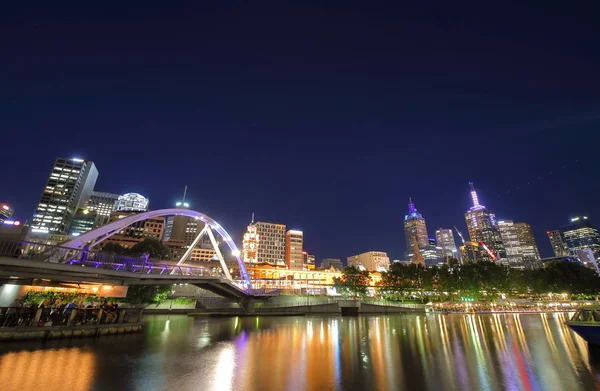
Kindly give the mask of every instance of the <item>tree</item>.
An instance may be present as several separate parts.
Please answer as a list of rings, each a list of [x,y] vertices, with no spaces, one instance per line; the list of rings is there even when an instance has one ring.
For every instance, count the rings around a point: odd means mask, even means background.
[[[120,244],[115,242],[108,242],[102,247],[101,251],[105,253],[108,253],[112,255],[125,255],[128,251],[128,249]]]
[[[160,259],[164,259],[170,257],[171,252],[169,248],[163,244],[163,242],[157,239],[151,238],[147,238],[131,247],[128,252],[130,256],[138,257],[145,253],[149,254],[150,258]]]
[[[168,295],[171,291],[172,287],[171,285],[133,285],[128,287],[126,298],[125,298],[128,303],[134,305],[140,305],[145,306],[151,304],[158,304],[167,299]]]
[[[359,297],[366,296],[369,283],[369,272],[365,270],[361,270],[353,266],[351,266],[344,269],[340,278],[334,279],[334,285],[339,292],[346,296]]]

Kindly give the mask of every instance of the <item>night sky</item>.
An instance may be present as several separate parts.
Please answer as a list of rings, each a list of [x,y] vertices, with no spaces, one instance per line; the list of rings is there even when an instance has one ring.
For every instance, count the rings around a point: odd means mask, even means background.
[[[137,192],[150,197],[152,209],[171,207],[187,186],[191,207],[216,219],[239,241],[254,211],[258,220],[280,222],[305,232],[305,248],[320,260],[326,257],[343,258],[367,250],[383,250],[396,260],[406,250],[402,222],[410,195],[427,221],[430,237],[436,228],[457,226],[466,233],[464,213],[470,205],[468,181],[474,181],[483,204],[496,211],[498,218],[531,223],[543,256],[552,255],[545,231],[566,224],[570,215],[586,213],[600,225],[598,148],[600,143],[600,28],[593,2],[542,2],[532,7],[510,2],[460,4],[443,0],[406,6],[394,1],[386,5],[351,1],[293,5],[275,1],[169,3],[169,9],[121,1],[117,7],[89,8],[81,3],[64,9],[58,1],[19,9],[21,1],[3,5],[0,15],[0,126],[2,137],[0,201],[12,204],[21,220],[30,219],[56,156],[93,159],[100,173],[96,190],[120,193]]]

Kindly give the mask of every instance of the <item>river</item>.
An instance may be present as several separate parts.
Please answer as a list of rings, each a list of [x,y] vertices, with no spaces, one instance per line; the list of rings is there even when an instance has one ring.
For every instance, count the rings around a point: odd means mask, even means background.
[[[567,313],[546,314],[420,315],[364,316],[355,318],[331,316],[317,317],[276,317],[192,318],[184,316],[148,316],[144,333],[106,337],[40,342],[0,343],[0,387],[3,391],[88,390],[219,390],[278,390],[585,390],[600,389],[600,352],[589,350],[586,343],[566,327]]]

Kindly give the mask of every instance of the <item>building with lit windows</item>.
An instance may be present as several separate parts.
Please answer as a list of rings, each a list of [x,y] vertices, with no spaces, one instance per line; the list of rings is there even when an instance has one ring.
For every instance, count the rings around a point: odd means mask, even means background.
[[[303,239],[303,232],[298,230],[289,230],[286,232],[285,251],[285,262],[286,266],[290,269],[296,270],[300,270],[304,269]]]
[[[315,262],[316,259],[314,255],[310,254],[305,251],[303,251],[303,260],[304,266],[302,267],[306,270],[315,270],[316,267]]]
[[[247,231],[243,238],[242,254],[244,262],[261,264],[264,263],[285,266],[286,230],[286,226],[282,224],[263,222],[252,222],[248,227]]]
[[[148,210],[149,203],[149,199],[137,193],[128,193],[119,196],[114,206],[114,211],[121,212],[143,212]]]
[[[519,238],[514,222],[510,220],[506,220],[504,221],[499,221],[498,226],[508,259],[509,265],[514,266],[518,266],[522,265],[523,261],[523,255]]]
[[[404,219],[404,228],[406,245],[406,249],[408,250],[412,249],[415,238],[420,249],[429,245],[429,238],[427,232],[426,222],[422,215],[417,210],[411,198],[409,198],[408,213]]]
[[[360,267],[360,266],[364,267],[367,271],[375,271],[388,270],[390,263],[389,258],[385,252],[371,251],[352,256],[347,258],[347,262],[348,266]]]
[[[107,223],[110,219],[110,215],[114,209],[116,203],[120,195],[112,193],[93,191],[91,194],[90,199],[87,201],[85,209],[86,209],[90,212],[95,212],[96,216],[96,226],[98,227],[103,225]]]
[[[470,241],[466,241],[460,248],[461,255],[461,259],[463,263],[470,262],[476,263],[474,262],[490,261],[490,259],[486,252],[479,243]]]
[[[13,215],[13,211],[10,207],[10,206],[6,204],[2,204],[0,208],[0,224],[3,224],[5,220],[10,220],[11,216]]]
[[[86,232],[93,230],[96,226],[97,216],[97,212],[91,211],[87,209],[78,209],[73,219],[69,230],[69,234],[73,236],[78,236]]]
[[[570,224],[561,228],[566,245],[567,248],[571,254],[575,254],[579,250],[590,249],[596,259],[600,257],[600,235],[597,229],[593,228],[591,221],[587,216],[579,216],[571,219]]]
[[[41,196],[32,221],[32,232],[66,234],[70,226],[77,209],[84,207],[91,195],[98,176],[98,171],[93,162],[80,159],[57,158],[55,162]]]
[[[453,257],[458,258],[459,256],[452,230],[453,229],[445,229],[441,228],[436,231],[436,235],[437,247],[441,248],[441,252],[444,257]]]
[[[566,241],[565,243],[563,232],[560,230],[554,230],[552,231],[547,231],[547,234],[554,252],[555,257],[562,257],[569,256],[569,252],[567,248]]]
[[[509,263],[506,251],[499,228],[497,223],[495,214],[479,203],[478,196],[474,188],[473,183],[469,183],[471,190],[471,197],[474,204],[465,215],[466,224],[469,232],[470,241],[475,242],[480,244],[489,260],[505,263]]]
[[[538,247],[531,228],[530,224],[523,222],[514,224],[521,246],[522,254],[524,263],[528,264],[537,263],[541,259]]]
[[[139,221],[132,224],[105,240],[103,244],[112,242],[117,243],[125,247],[130,247],[146,239],[153,239],[162,240],[165,226],[165,217],[156,217],[150,219]],[[136,214],[138,212],[115,212],[117,211],[111,213],[110,222],[116,221],[123,218]]]

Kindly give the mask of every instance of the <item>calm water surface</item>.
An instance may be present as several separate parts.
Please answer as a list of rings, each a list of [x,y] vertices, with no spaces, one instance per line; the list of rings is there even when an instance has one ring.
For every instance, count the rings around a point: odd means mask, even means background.
[[[351,318],[330,317],[192,318],[184,316],[150,316],[145,331],[141,334],[58,341],[0,344],[0,390],[178,390],[260,390],[404,390],[600,390],[600,352],[588,350],[588,345],[566,327],[567,314],[495,315],[400,315]]]

